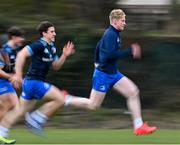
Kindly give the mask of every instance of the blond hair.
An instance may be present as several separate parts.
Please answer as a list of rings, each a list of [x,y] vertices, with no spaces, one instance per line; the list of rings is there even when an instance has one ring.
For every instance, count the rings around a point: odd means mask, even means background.
[[[126,16],[123,10],[119,9],[114,9],[110,12],[109,19],[111,24],[113,20],[116,19],[116,20],[120,19],[124,16]]]

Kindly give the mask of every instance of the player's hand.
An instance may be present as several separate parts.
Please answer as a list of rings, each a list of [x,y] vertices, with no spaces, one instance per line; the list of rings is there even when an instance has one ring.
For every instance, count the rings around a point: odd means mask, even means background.
[[[15,74],[9,79],[13,85],[16,89],[20,89],[22,84],[22,77],[16,74]]]
[[[68,42],[63,48],[63,53],[65,56],[69,56],[73,54],[74,52],[75,54],[74,44],[72,42],[68,41]]]
[[[133,57],[135,59],[140,59],[141,57],[141,46],[137,43],[134,43],[131,45]]]

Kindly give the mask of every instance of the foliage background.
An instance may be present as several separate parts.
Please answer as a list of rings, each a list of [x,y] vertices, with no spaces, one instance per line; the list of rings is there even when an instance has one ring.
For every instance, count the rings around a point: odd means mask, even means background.
[[[142,11],[135,13],[132,10],[140,7],[135,5],[134,7],[121,5],[121,1],[113,0],[93,0],[89,1],[85,0],[53,0],[49,1],[37,0],[1,0],[0,9],[0,21],[1,45],[6,41],[6,31],[8,27],[15,25],[22,27],[26,32],[26,44],[38,38],[38,34],[36,28],[40,21],[48,20],[54,23],[57,33],[57,37],[56,42],[60,49],[58,53],[61,54],[61,49],[68,40],[75,42],[76,54],[70,57],[64,65],[62,69],[57,72],[50,71],[47,80],[59,87],[67,89],[72,94],[88,98],[91,90],[91,79],[93,71],[93,54],[96,44],[109,24],[108,16],[110,11],[114,8],[123,8],[127,15],[127,21],[128,27],[123,33],[124,48],[129,47],[132,42],[139,42],[143,49],[143,57],[141,61],[135,61],[129,58],[120,61],[120,71],[134,81],[140,89],[143,112],[148,113],[144,115],[146,119],[150,120],[154,123],[158,124],[162,127],[176,128],[179,127],[178,120],[178,116],[180,105],[180,93],[179,89],[180,83],[180,69],[179,64],[180,60],[179,25],[180,19],[179,14],[180,8],[178,0],[172,0],[168,6],[149,6],[159,10],[164,9],[169,12],[163,15],[164,20],[161,20],[162,15],[158,14],[147,14]],[[129,115],[127,111],[125,99],[115,92],[110,91],[107,96],[103,104],[103,109],[95,113],[85,111],[77,109],[70,108],[58,113],[50,125],[59,125],[56,120],[61,121],[61,127],[69,128],[74,127],[94,127],[121,128],[131,126]],[[163,125],[170,121],[166,118],[170,117],[174,123]],[[107,120],[112,117],[115,125]],[[104,125],[98,126],[98,119],[101,125],[104,120]],[[96,125],[93,123],[90,121],[96,121]],[[161,115],[161,121],[158,120]],[[144,25],[148,22],[149,25]]]

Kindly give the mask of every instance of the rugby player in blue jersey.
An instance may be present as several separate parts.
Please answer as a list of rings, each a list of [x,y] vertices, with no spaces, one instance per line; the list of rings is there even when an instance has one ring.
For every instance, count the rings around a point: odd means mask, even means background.
[[[127,56],[131,56],[135,59],[141,59],[141,50],[140,46],[136,43],[132,44],[130,48],[122,49],[121,33],[126,25],[125,13],[120,9],[115,9],[111,11],[109,16],[110,22],[110,26],[105,31],[102,37],[98,43],[95,52],[95,68],[93,76],[93,87],[91,91],[90,97],[89,99],[85,98],[76,97],[71,95],[67,95],[65,101],[65,105],[68,106],[68,105],[95,110],[100,107],[104,99],[107,92],[112,88],[123,95],[127,100],[128,109],[131,111],[133,121],[134,129],[134,134],[139,135],[144,135],[149,134],[155,131],[158,127],[151,127],[146,123],[144,123],[142,119],[139,95],[139,90],[137,86],[133,82],[120,72],[118,70],[118,59]]]
[[[3,118],[6,113],[15,107],[18,103],[18,97],[14,88],[11,82],[10,81],[14,73],[16,56],[19,46],[22,45],[23,41],[24,41],[23,32],[21,28],[15,26],[8,28],[8,42],[3,45],[2,49],[0,49],[0,120]],[[7,141],[9,143],[15,142],[13,140],[9,142]]]
[[[38,28],[41,38],[24,47],[17,55],[15,70],[15,74],[11,80],[14,85],[18,88],[21,84],[23,75],[23,69],[27,58],[31,56],[31,63],[22,84],[22,93],[20,99],[20,105],[18,106],[10,112],[5,115],[0,124],[0,141],[8,135],[8,130],[17,119],[24,115],[28,126],[33,131],[38,134],[41,134],[43,126],[46,122],[58,109],[64,105],[64,92],[59,90],[58,88],[51,84],[45,81],[46,76],[50,67],[56,70],[59,70],[65,61],[68,56],[74,53],[74,45],[72,42],[68,42],[63,48],[63,52],[60,58],[57,56],[57,52],[56,47],[54,42],[56,34],[54,25],[48,21],[44,21],[39,24]],[[38,109],[32,112],[30,112],[34,106],[37,100],[43,100],[47,102]]]

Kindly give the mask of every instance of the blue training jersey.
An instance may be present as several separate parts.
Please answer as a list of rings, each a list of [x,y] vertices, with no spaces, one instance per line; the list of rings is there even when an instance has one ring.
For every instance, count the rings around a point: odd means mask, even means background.
[[[3,66],[3,71],[5,71],[7,73],[14,73],[15,63],[16,59],[17,49],[15,49],[8,45],[10,44],[7,43],[5,44],[4,44],[1,50],[6,56],[6,61],[0,60],[0,64],[2,68]]]
[[[12,48],[7,42],[6,44],[4,44],[1,50],[4,55],[6,55],[6,59],[2,60],[0,58],[0,66],[3,68],[1,69],[7,73],[14,73],[15,67],[15,63],[16,59],[17,49]],[[0,77],[0,82],[2,83],[4,81],[8,81],[7,79],[3,78]]]
[[[102,37],[98,43],[97,44],[95,52],[95,65],[97,69],[104,72],[109,74],[113,74],[117,73],[118,69],[118,59],[123,57],[126,56],[132,55],[131,48],[122,49],[121,35],[120,31],[119,31],[116,29],[111,25],[106,29]]]
[[[25,77],[27,79],[36,80],[40,80],[45,81],[46,76],[51,65],[53,61],[58,59],[57,53],[56,52],[56,48],[54,43],[49,44],[42,38],[38,40],[26,46],[26,47],[29,51],[32,57],[31,59],[31,63],[29,67],[28,71]]]

